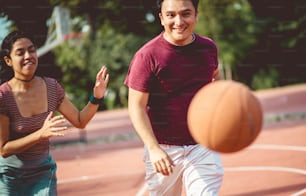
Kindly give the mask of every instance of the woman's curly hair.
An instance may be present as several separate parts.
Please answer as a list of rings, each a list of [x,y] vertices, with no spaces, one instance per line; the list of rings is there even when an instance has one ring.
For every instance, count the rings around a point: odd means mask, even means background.
[[[14,44],[18,39],[23,38],[27,38],[31,40],[32,41],[33,39],[27,34],[21,31],[13,31],[6,36],[2,42],[1,46],[0,55],[0,84],[4,83],[6,81],[10,80],[13,76],[13,71],[11,67],[7,65],[4,59],[5,56],[9,58],[10,58],[10,54],[12,50]]]

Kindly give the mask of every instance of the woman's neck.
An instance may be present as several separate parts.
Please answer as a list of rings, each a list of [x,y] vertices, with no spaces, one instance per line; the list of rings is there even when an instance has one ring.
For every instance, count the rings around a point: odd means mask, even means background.
[[[28,79],[22,79],[15,76],[14,75],[14,79],[15,79],[22,82],[26,83],[30,83],[35,77],[35,75],[33,75],[32,78]]]

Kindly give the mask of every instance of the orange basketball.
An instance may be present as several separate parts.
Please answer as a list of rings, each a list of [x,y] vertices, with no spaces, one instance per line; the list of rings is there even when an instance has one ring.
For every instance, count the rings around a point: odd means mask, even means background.
[[[261,106],[259,101],[247,86],[238,82],[226,80],[220,80],[211,83],[201,88],[196,94],[192,100],[189,107],[187,120],[190,131],[195,141],[217,152],[226,153],[236,152],[243,149],[251,144],[258,136],[262,127],[263,117]]]

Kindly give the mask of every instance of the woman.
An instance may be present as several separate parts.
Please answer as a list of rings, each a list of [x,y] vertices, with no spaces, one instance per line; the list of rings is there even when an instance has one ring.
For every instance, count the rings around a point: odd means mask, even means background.
[[[49,138],[56,136],[63,136],[67,129],[65,121],[67,120],[74,126],[78,128],[84,128],[92,118],[96,112],[105,93],[109,78],[106,67],[104,65],[96,76],[96,81],[93,90],[93,94],[90,98],[88,104],[84,107],[82,111],[78,110],[67,97],[61,85],[54,78],[36,76],[35,73],[38,66],[38,59],[35,45],[29,36],[19,31],[13,31],[2,41],[0,56],[1,79],[0,96],[0,195],[57,195],[56,180],[56,165],[49,151]],[[61,115],[54,115],[57,110]],[[10,75],[8,71],[11,71],[11,77],[6,77]]]

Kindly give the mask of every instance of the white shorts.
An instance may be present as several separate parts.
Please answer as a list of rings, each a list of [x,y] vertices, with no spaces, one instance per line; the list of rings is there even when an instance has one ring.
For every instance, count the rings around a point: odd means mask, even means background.
[[[154,168],[150,161],[148,152],[146,148],[144,150],[144,159],[146,170],[146,180],[151,196],[180,196],[182,192],[182,186],[183,184],[187,196],[217,196],[222,182],[224,172],[223,171],[221,159],[219,154],[209,150],[200,145],[175,146],[173,145],[160,145],[168,154],[173,161],[175,166],[171,175],[165,176],[159,173],[155,172]]]

